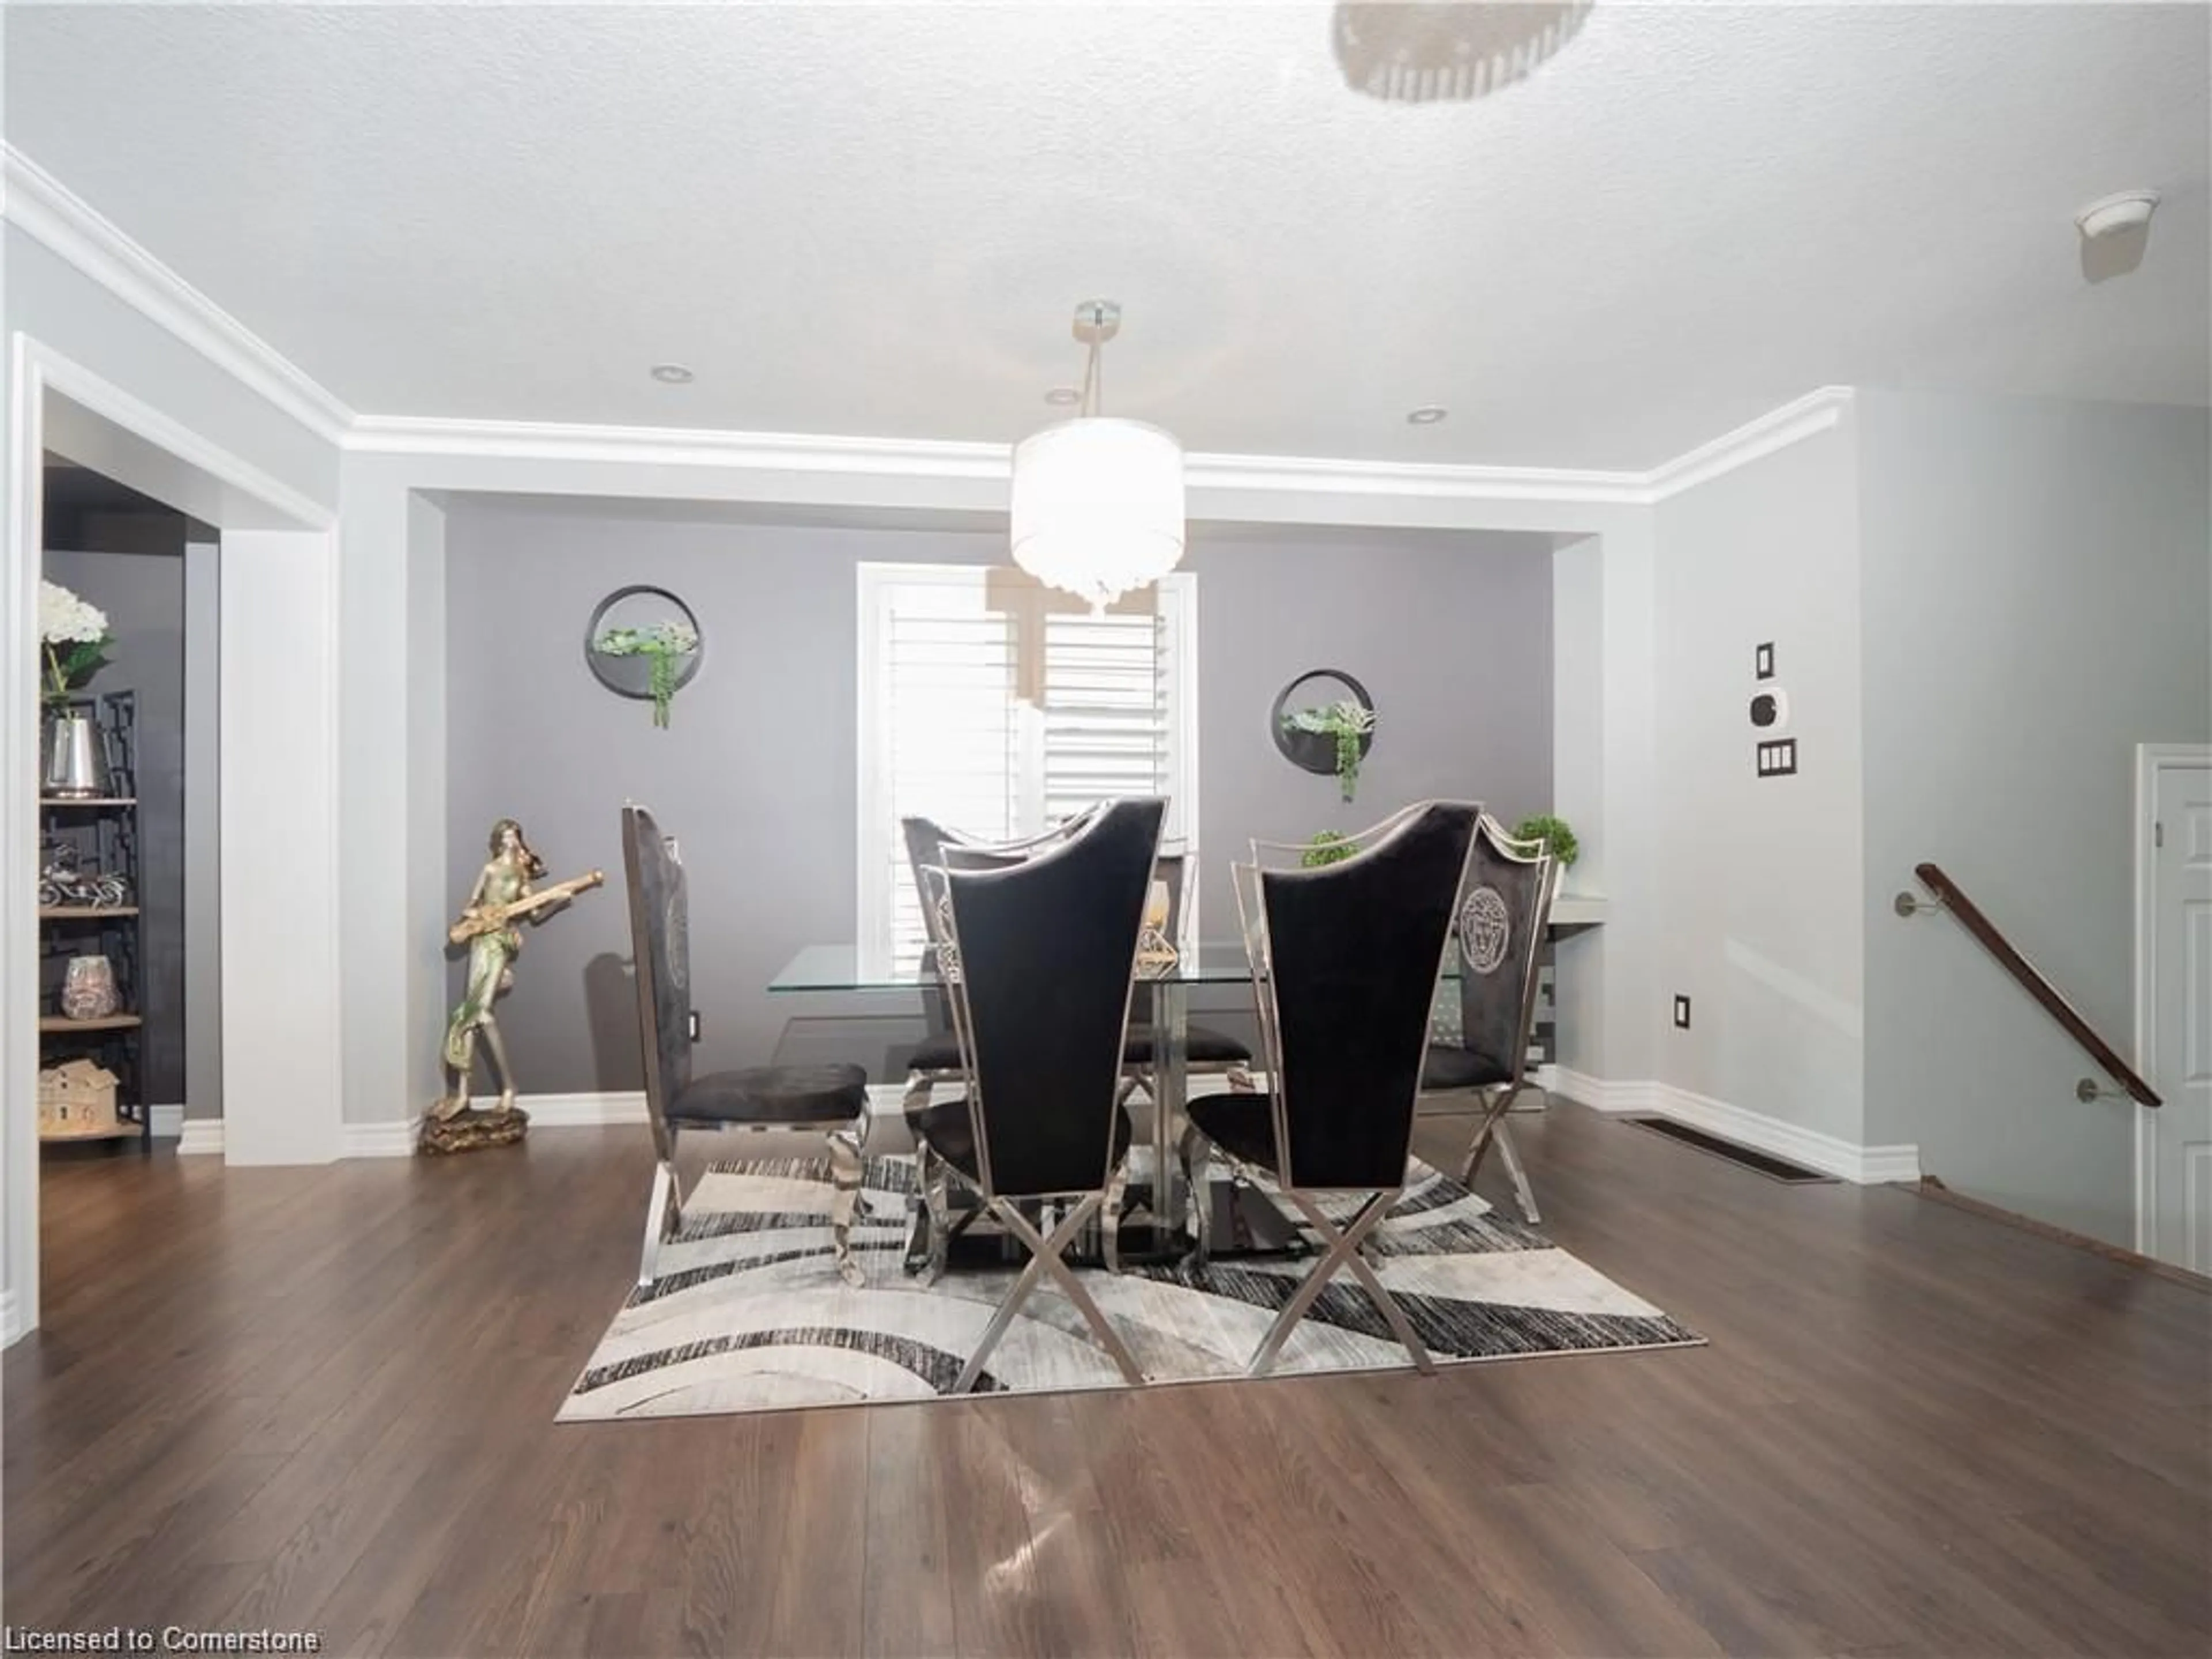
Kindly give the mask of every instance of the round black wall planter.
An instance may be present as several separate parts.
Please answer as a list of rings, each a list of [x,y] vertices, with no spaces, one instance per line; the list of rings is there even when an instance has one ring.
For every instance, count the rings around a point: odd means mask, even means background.
[[[1376,707],[1363,685],[1347,672],[1333,669],[1318,669],[1304,673],[1285,685],[1275,699],[1269,717],[1270,731],[1278,750],[1299,769],[1327,776],[1336,775],[1336,739],[1332,734],[1290,730],[1284,726],[1284,716],[1302,708],[1325,705],[1350,697],[1371,714]],[[1343,689],[1333,694],[1293,696],[1301,688],[1316,682],[1334,680]],[[1374,744],[1372,728],[1359,738],[1359,752],[1363,762]]]
[[[630,585],[612,591],[593,609],[584,632],[583,645],[586,665],[595,679],[620,696],[650,701],[652,659],[647,655],[610,656],[595,650],[594,642],[606,629],[615,627],[647,628],[661,622],[680,621],[690,627],[698,640],[697,647],[683,659],[673,684],[679,690],[694,680],[702,665],[708,641],[690,607],[669,590],[648,585]]]

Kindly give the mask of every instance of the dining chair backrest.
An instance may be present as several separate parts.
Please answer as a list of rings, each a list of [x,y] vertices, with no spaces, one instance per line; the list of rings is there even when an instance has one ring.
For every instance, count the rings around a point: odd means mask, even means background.
[[[1516,842],[1486,813],[1479,825],[1457,919],[1462,1046],[1508,1071],[1510,1084],[1522,1082],[1534,1012],[1539,965],[1557,874],[1557,866],[1543,841]]]
[[[1388,1189],[1402,1185],[1433,1000],[1480,809],[1469,802],[1426,802],[1407,812],[1351,859],[1309,870],[1237,866],[1237,890],[1259,1000],[1279,1160],[1276,1177],[1288,1188]]]
[[[684,870],[670,838],[665,837],[647,808],[628,804],[622,810],[622,830],[647,1111],[657,1148],[665,1160],[672,1156],[673,1140],[666,1121],[669,1105],[691,1081],[690,999],[689,991],[688,899]]]
[[[981,1185],[988,1196],[1035,1196],[1099,1189],[1109,1177],[1138,937],[1166,807],[1159,798],[1109,801],[1064,842],[1004,868],[939,868],[930,885],[949,895],[948,982],[963,1048]]]

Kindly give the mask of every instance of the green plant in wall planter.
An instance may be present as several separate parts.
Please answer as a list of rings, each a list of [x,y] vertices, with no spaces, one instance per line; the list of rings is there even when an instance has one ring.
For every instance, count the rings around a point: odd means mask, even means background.
[[[1572,866],[1578,855],[1578,844],[1572,830],[1563,820],[1551,815],[1536,815],[1523,819],[1512,831],[1516,840],[1543,842],[1563,870]]]
[[[646,655],[650,659],[650,693],[653,706],[653,725],[665,729],[670,725],[670,709],[682,661],[698,648],[698,635],[693,628],[680,621],[667,621],[643,628],[620,627],[606,629],[593,641],[593,649],[605,656]]]
[[[1363,739],[1375,729],[1376,712],[1354,698],[1345,698],[1328,704],[1297,710],[1281,716],[1285,732],[1313,733],[1334,738],[1337,774],[1343,801],[1353,800],[1362,755]]]
[[[1310,838],[1300,859],[1301,866],[1310,868],[1322,867],[1352,857],[1358,849],[1349,838],[1339,832],[1325,830],[1317,833]]]

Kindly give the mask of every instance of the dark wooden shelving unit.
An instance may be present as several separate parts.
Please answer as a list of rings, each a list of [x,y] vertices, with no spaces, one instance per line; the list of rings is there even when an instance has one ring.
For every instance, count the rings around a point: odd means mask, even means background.
[[[117,1127],[71,1134],[40,1133],[42,1146],[137,1143],[150,1152],[153,1125],[143,1078],[143,1016],[135,1011],[142,994],[141,902],[143,895],[135,761],[136,699],[128,690],[102,694],[94,702],[112,793],[100,797],[40,797],[41,842],[68,843],[85,872],[121,875],[128,884],[131,902],[112,906],[73,903],[40,906],[40,1042],[42,1066],[79,1057],[92,1060],[116,1076]],[[109,958],[124,1010],[99,1018],[74,1019],[59,1013],[58,993],[70,957],[96,952]]]

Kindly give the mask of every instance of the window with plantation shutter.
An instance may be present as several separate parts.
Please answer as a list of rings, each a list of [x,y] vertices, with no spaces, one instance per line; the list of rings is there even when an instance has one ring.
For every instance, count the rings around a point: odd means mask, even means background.
[[[1170,801],[1166,837],[1188,846],[1195,809],[1194,578],[1181,573],[1100,614],[1014,570],[967,566],[862,564],[860,568],[860,938],[865,960],[905,968],[918,961],[925,936],[898,823],[916,812],[982,839],[1031,836],[1101,799],[1158,793]]]

